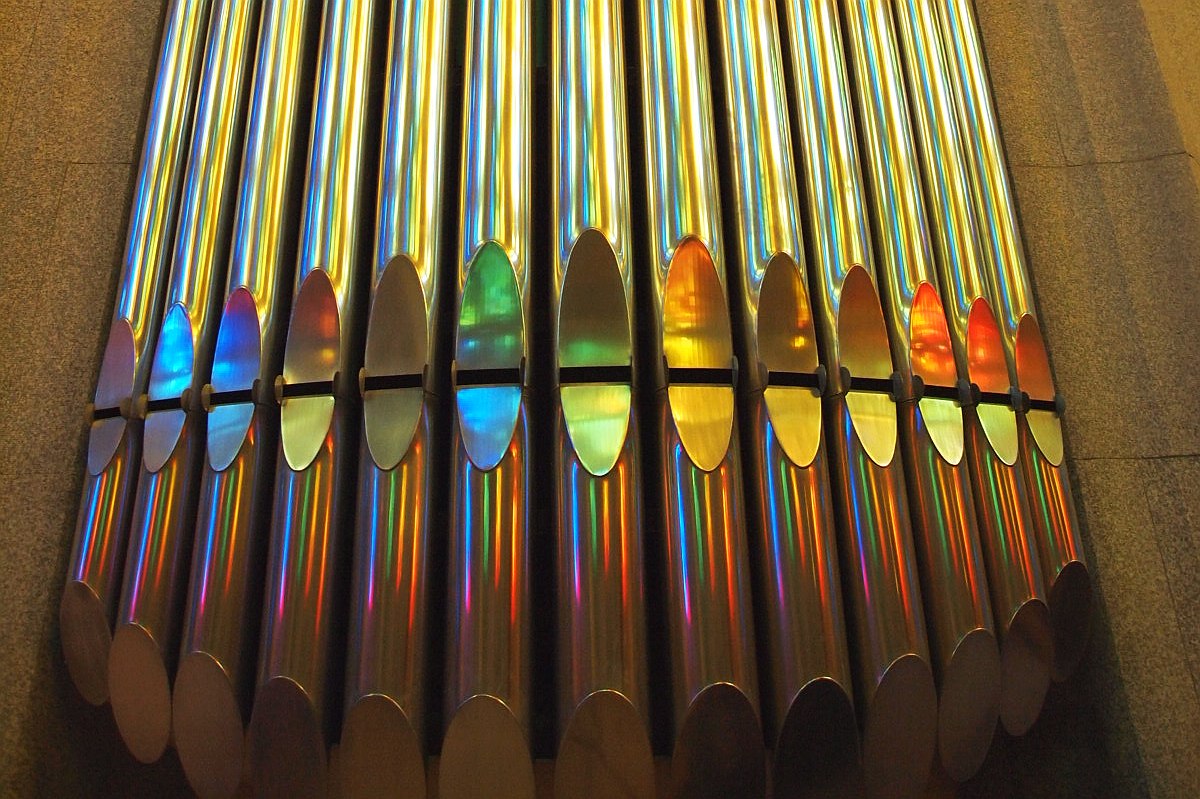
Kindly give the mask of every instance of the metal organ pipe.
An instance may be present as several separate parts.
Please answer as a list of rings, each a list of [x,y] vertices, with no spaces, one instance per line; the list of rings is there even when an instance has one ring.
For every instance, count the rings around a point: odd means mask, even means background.
[[[441,797],[534,797],[529,737],[531,730],[531,671],[529,581],[530,487],[529,370],[531,235],[531,7],[522,0],[473,0],[467,12],[461,163],[463,168],[459,213],[459,249],[455,255],[457,328],[452,373],[453,406],[451,522],[447,579],[449,585],[446,698],[450,721],[443,742],[439,774]]]
[[[359,381],[363,410],[346,687],[346,718],[341,741],[341,789],[348,796],[426,796],[425,755],[428,635],[429,552],[438,495],[434,487],[444,480],[444,413],[439,412],[434,373],[444,366],[444,348],[437,339],[441,300],[440,284],[441,187],[448,48],[449,4],[440,1],[394,2],[391,11],[371,307],[364,360]]]
[[[843,585],[848,598],[849,636],[854,657],[856,697],[863,728],[863,766],[867,793],[873,796],[914,796],[924,788],[936,746],[937,706],[904,478],[899,457],[896,395],[903,396],[903,375],[894,375],[885,322],[874,284],[872,256],[836,0],[793,0],[787,4],[796,103],[813,258],[809,262],[817,292],[816,321],[829,383],[825,413],[840,542]]]
[[[128,236],[117,291],[114,316],[105,347],[94,398],[88,410],[87,466],[74,540],[68,562],[67,582],[60,605],[60,630],[68,672],[81,695],[91,704],[101,705],[109,700],[108,661],[142,447],[142,421],[135,405],[148,386],[153,345],[162,312],[179,191],[181,185],[210,6],[209,0],[174,0],[166,11],[163,35],[133,199]]]
[[[558,686],[559,746],[555,771],[555,793],[560,796],[654,796],[654,773],[648,730],[648,683],[642,547],[641,468],[634,409],[633,268],[623,26],[620,4],[599,0],[558,2],[553,23],[554,241],[551,299],[555,350],[557,488]]]
[[[763,712],[771,757],[772,785],[777,796],[854,795],[861,791],[857,728],[851,696],[851,679],[821,404],[824,370],[820,365],[806,276],[781,50],[774,3],[767,0],[723,0],[718,6],[729,149],[736,223],[733,248],[740,269],[735,318],[742,327],[739,378],[744,404],[741,429],[747,473],[747,499],[757,567],[760,610],[757,627],[762,645]]]
[[[233,796],[243,776],[245,726],[253,696],[256,647],[260,624],[261,586],[273,493],[279,418],[270,385],[280,370],[295,248],[295,216],[299,206],[307,112],[302,90],[315,54],[314,22],[318,20],[308,0],[264,0],[229,259],[228,288],[215,344],[211,383],[202,389],[201,402],[208,415],[206,445],[179,661],[172,699],[173,739],[189,784],[201,796]]]
[[[642,351],[655,365],[661,461],[650,473],[660,470],[666,518],[653,526],[665,535],[666,611],[671,664],[674,748],[671,783],[674,796],[763,796],[763,739],[759,717],[749,560],[743,523],[741,472],[734,412],[734,358],[726,289],[710,81],[702,3],[695,1],[656,0],[638,4],[650,260],[645,269],[654,325]]]

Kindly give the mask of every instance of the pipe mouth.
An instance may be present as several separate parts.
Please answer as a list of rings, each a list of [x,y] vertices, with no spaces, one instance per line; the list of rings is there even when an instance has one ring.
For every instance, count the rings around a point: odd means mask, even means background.
[[[906,654],[895,660],[887,669],[878,684],[867,710],[863,741],[863,770],[867,796],[873,799],[904,799],[919,797],[929,778],[937,744],[938,699],[931,670],[926,660],[915,654]]]
[[[93,403],[97,410],[112,411],[131,398],[137,358],[133,331],[126,319],[117,319],[111,328],[104,352]],[[103,472],[118,450],[128,424],[124,414],[114,414],[92,421],[89,432],[87,467],[91,475],[98,475]]]
[[[734,366],[729,312],[724,289],[710,252],[698,238],[688,238],[679,244],[669,262],[662,301],[662,334],[663,352],[668,370],[668,407],[683,446],[692,462],[703,471],[712,472],[724,460],[732,437],[734,410],[734,391],[732,383],[670,383],[670,370],[712,369],[729,370]]]
[[[746,799],[765,796],[765,750],[760,722],[753,703],[742,690],[729,683],[716,683],[705,688],[693,699],[686,712],[675,743],[671,767],[671,796],[689,799],[716,799],[735,796]]]
[[[188,654],[181,660],[175,682],[172,706],[174,743],[189,785],[201,797],[232,797],[240,786],[244,773],[245,739],[244,718],[236,690],[228,674],[216,658],[205,652],[196,651]]]
[[[277,675],[260,687],[255,701],[247,734],[248,763],[255,794],[268,797],[289,797],[323,799],[326,795],[328,768],[325,742],[317,711],[309,694],[295,680]]]
[[[938,712],[938,745],[941,763],[948,776],[959,782],[964,782],[976,773],[983,764],[994,737],[1000,710],[1002,687],[1002,661],[995,637],[991,631],[982,627],[970,631],[960,640],[943,671]]]
[[[1049,685],[1054,652],[1050,612],[1042,599],[1032,598],[1023,603],[1011,619],[1001,642],[1002,686],[1000,717],[1004,728],[1010,735],[1021,736],[1031,728],[1040,714]]]
[[[986,300],[978,297],[970,307],[967,325],[967,344],[968,378],[983,392],[990,394],[1006,394],[1011,388],[1002,336],[994,315]],[[1003,463],[1010,466],[1017,462],[1018,442],[1015,412],[1010,406],[987,402],[976,405],[976,412],[990,447]]]
[[[890,381],[893,369],[886,325],[876,289],[868,272],[859,264],[849,270],[843,282],[837,317],[838,351],[841,365],[850,371],[851,377]],[[840,387],[847,392],[845,401],[854,430],[866,454],[878,466],[885,469],[895,457],[898,437],[898,421],[893,398],[887,394],[854,390],[848,385]]]
[[[773,373],[813,375],[820,366],[812,314],[799,269],[790,256],[778,252],[768,263],[760,285],[756,330],[758,356],[769,375]],[[796,465],[803,468],[809,466],[817,454],[821,439],[822,406],[819,391],[807,387],[768,385],[764,388],[764,400],[771,423],[785,455]]]
[[[63,651],[69,675],[80,694],[90,705],[101,706],[109,700],[108,665],[112,638],[112,632],[104,605],[91,587],[82,581],[70,580],[65,587],[60,605],[60,633]]]
[[[108,678],[112,708],[118,730],[128,749],[138,761],[149,764],[157,761],[164,753],[170,741],[171,723],[171,696],[169,679],[160,647],[148,630],[136,623],[125,623],[118,627],[113,638],[108,664]]]
[[[151,404],[145,420],[143,442],[143,463],[149,473],[158,472],[170,458],[177,446],[186,420],[186,410],[181,400],[185,391],[192,387],[194,375],[194,349],[192,324],[186,308],[177,302],[168,309],[160,329],[147,390],[147,398]],[[175,402],[171,407],[155,409],[153,404],[157,401]]]
[[[233,392],[251,392],[261,370],[261,338],[259,312],[253,295],[242,286],[232,292],[225,306],[215,344],[211,383],[214,393],[228,395]],[[215,404],[209,410],[207,430],[208,460],[214,471],[224,471],[236,457],[251,426],[255,407],[251,397],[245,401]]]
[[[555,768],[555,797],[594,797],[598,799],[653,799],[655,792],[653,756],[645,726],[637,711],[623,694],[612,690],[600,690],[589,695],[577,706],[560,741]]]
[[[1018,384],[1033,400],[1054,403],[1056,396],[1047,353],[1040,327],[1032,315],[1026,314],[1019,320],[1015,343],[1015,356]],[[1028,425],[1039,450],[1045,459],[1053,466],[1059,466],[1063,461],[1064,446],[1061,422],[1056,412],[1037,409],[1032,409],[1026,415]]]
[[[428,356],[428,311],[426,299],[417,269],[407,256],[402,255],[390,260],[376,286],[367,332],[363,372],[364,377],[423,376]],[[418,386],[365,391],[363,397],[363,422],[369,451],[376,465],[384,471],[394,468],[407,452],[418,424],[424,399],[424,387]]]
[[[1087,567],[1080,561],[1074,560],[1069,562],[1060,570],[1049,591],[1049,606],[1054,636],[1054,661],[1052,677],[1055,682],[1063,682],[1075,671],[1084,654],[1090,635],[1092,590],[1090,577]]]
[[[792,701],[780,731],[773,758],[773,777],[774,795],[778,797],[825,797],[829,799],[860,797],[863,791],[862,774],[859,758],[859,738],[855,713],[850,697],[845,688],[832,678],[822,677],[805,684]]]
[[[476,799],[481,796],[496,799],[534,799],[535,793],[532,759],[524,731],[509,707],[501,700],[493,696],[480,694],[472,697],[459,706],[444,737],[439,770],[439,794],[442,799]]]
[[[334,409],[333,382],[336,376],[341,342],[340,313],[332,284],[327,273],[318,269],[310,272],[304,280],[297,295],[288,332],[284,358],[283,377],[284,387],[327,385],[326,389],[291,397],[282,395],[280,424],[282,446],[287,464],[292,471],[299,472],[307,468],[317,456],[331,425]]]
[[[913,373],[927,385],[948,388],[956,385],[958,376],[953,349],[942,303],[935,288],[929,282],[922,282],[917,289],[911,308],[910,323],[910,359]],[[921,399],[919,409],[929,436],[939,455],[952,466],[960,463],[964,453],[965,433],[961,407],[953,400],[929,396]]]
[[[386,695],[376,693],[364,696],[355,703],[347,715],[338,756],[338,772],[342,797],[405,797],[409,799],[425,799],[427,792],[423,749],[420,738],[404,712],[394,700]]]

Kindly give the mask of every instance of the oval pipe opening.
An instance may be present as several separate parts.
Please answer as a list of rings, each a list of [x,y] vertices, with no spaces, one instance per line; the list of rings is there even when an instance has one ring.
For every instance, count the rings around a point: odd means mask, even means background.
[[[296,299],[285,349],[283,377],[285,387],[307,384],[329,383],[329,390],[309,395],[283,398],[281,402],[281,436],[284,454],[292,471],[302,471],[312,462],[326,437],[334,411],[333,382],[336,375],[341,338],[339,309],[329,277],[323,270],[313,270],[304,280]]]
[[[216,340],[211,382],[214,395],[245,392],[243,401],[216,404],[210,408],[207,431],[209,464],[216,471],[222,471],[230,465],[242,446],[251,423],[254,412],[254,404],[249,394],[261,370],[261,337],[259,315],[254,297],[247,289],[240,287],[231,293],[224,310]]]
[[[849,271],[843,283],[837,318],[837,334],[840,365],[849,370],[851,377],[890,381],[893,370],[887,330],[878,296],[872,278],[861,265],[855,265]],[[854,390],[852,386],[846,386],[846,403],[855,432],[868,456],[880,467],[887,467],[894,458],[897,441],[897,418],[893,398],[887,394]]]
[[[913,373],[929,386],[954,387],[957,382],[957,371],[954,354],[942,303],[935,288],[929,282],[922,282],[918,288],[911,307],[910,324],[910,357]],[[939,454],[948,464],[955,465],[961,461],[964,449],[964,433],[961,407],[953,400],[926,395],[917,405],[931,440]]]
[[[724,289],[709,251],[698,239],[688,238],[678,246],[670,261],[663,297],[663,351],[668,371],[668,399],[670,412],[685,450],[695,465],[705,471],[712,471],[721,463],[728,449],[733,426],[734,392],[732,385],[679,383],[670,383],[670,369],[730,369],[733,361],[730,319]]]
[[[126,319],[118,319],[112,324],[104,352],[93,403],[97,410],[115,409],[130,398],[136,366],[136,352],[132,329]],[[126,429],[126,418],[121,415],[112,415],[92,422],[89,432],[88,459],[89,474],[98,475],[103,472],[115,454]]]
[[[1016,367],[1019,387],[1034,400],[1053,403],[1056,394],[1044,340],[1038,324],[1032,315],[1026,314],[1019,320],[1015,344]],[[1061,422],[1055,411],[1032,408],[1026,415],[1030,430],[1041,453],[1052,466],[1059,466],[1062,462],[1064,449]]]
[[[168,310],[160,330],[147,392],[149,401],[179,401],[184,391],[192,386],[194,366],[194,344],[192,338],[192,325],[185,306],[175,303]],[[143,461],[147,470],[152,473],[159,471],[174,451],[184,424],[186,409],[179,404],[157,410],[152,405],[147,414],[144,431]]]
[[[560,369],[632,365],[632,345],[628,304],[621,272],[609,241],[596,229],[588,229],[581,234],[572,248],[564,278],[558,314],[558,365]],[[566,428],[581,463],[592,475],[602,476],[612,469],[624,445],[628,429],[632,392],[629,382],[601,382],[571,383],[561,381],[560,394]]]
[[[1003,341],[995,316],[986,300],[978,297],[972,304],[968,314],[967,339],[968,379],[984,393],[1006,394],[1010,387]],[[1015,414],[1011,407],[991,402],[982,402],[975,407],[986,437],[997,457],[1008,466],[1016,464],[1018,444]]]
[[[778,252],[768,263],[760,288],[756,335],[759,357],[768,373],[814,374],[819,364],[814,324],[806,290],[797,265],[790,256]],[[821,396],[816,390],[799,386],[767,385],[764,390],[764,401],[774,430],[787,457],[797,466],[805,467],[811,464],[817,453],[821,438]]]

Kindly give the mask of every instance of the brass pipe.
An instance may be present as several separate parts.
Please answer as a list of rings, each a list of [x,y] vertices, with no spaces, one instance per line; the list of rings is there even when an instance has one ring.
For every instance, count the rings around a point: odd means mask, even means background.
[[[60,609],[60,632],[69,675],[85,701],[100,706],[109,700],[108,660],[142,446],[142,422],[135,412],[135,400],[145,392],[149,377],[150,355],[162,311],[176,211],[190,133],[194,99],[210,5],[209,0],[177,0],[168,7],[131,211],[129,230],[118,286],[115,308],[92,404],[88,408],[89,439],[81,502]]]
[[[528,376],[531,246],[531,8],[520,0],[473,0],[467,13],[461,185],[456,285],[457,328],[452,377],[454,401],[452,507],[447,578],[449,585],[446,698],[449,723],[442,746],[439,777],[441,797],[533,797],[534,788],[529,739],[531,731],[531,657],[528,555],[530,462]]]
[[[1018,417],[1021,468],[1031,499],[1030,505],[1048,597],[1054,637],[1053,679],[1063,681],[1074,671],[1083,655],[1090,633],[1091,580],[1084,553],[1069,478],[1063,456],[1062,403],[1055,387],[1036,307],[978,26],[970,2],[947,0],[938,16],[945,51],[956,79],[952,84],[962,130],[974,207],[980,219],[986,272],[1008,359],[1010,384],[1025,394]]]
[[[365,178],[372,80],[377,68],[374,26],[376,3],[327,1],[324,6],[293,306],[283,357],[283,373],[275,381],[275,396],[280,402],[280,449],[267,566],[256,694],[247,734],[249,769],[256,792],[267,795],[308,796],[324,794],[327,777],[327,744],[333,740],[341,719],[342,663],[353,491],[357,453],[358,398],[355,383],[362,352],[358,329],[364,308],[365,248],[361,247],[362,210],[369,186]]]
[[[873,278],[873,260],[836,0],[787,3],[795,94],[802,149],[813,258],[809,263],[818,292],[816,320],[830,387],[825,412],[839,533],[843,584],[848,600],[859,714],[863,725],[863,765],[867,794],[874,796],[913,796],[924,788],[935,751],[938,713],[904,477],[898,457],[897,395],[904,396],[904,373],[894,373],[887,331]]]
[[[965,432],[958,370],[939,291],[929,234],[930,225],[949,224],[937,217],[927,220],[896,32],[888,0],[846,0],[843,7],[877,247],[894,360],[909,390],[899,407],[900,435],[935,671],[939,689],[938,744],[942,768],[955,780],[965,781],[979,769],[990,747],[998,719],[1001,694],[1001,665],[968,465],[964,460]]]
[[[228,287],[216,339],[210,384],[202,390],[201,401],[209,419],[178,668],[172,698],[172,733],[188,784],[201,796],[233,796],[243,775],[245,726],[253,694],[255,657],[260,622],[261,584],[273,493],[279,412],[267,388],[280,369],[292,273],[307,116],[303,87],[313,65],[315,13],[309,0],[265,0],[262,11],[230,253]]]
[[[213,6],[198,94],[193,134],[181,199],[164,317],[160,328],[143,409],[145,415],[143,452],[116,626],[108,663],[110,696],[118,731],[136,760],[147,763],[157,760],[168,746],[171,728],[171,682],[174,676],[198,494],[205,418],[198,399],[211,371],[218,305],[223,293],[239,146],[246,106],[248,81],[244,81],[252,55],[259,3],[216,0]]]
[[[596,0],[557,3],[553,27],[554,167],[554,264],[551,300],[555,354],[557,485],[558,685],[559,748],[555,770],[556,795],[654,797],[654,771],[648,731],[648,678],[643,578],[640,450],[637,443],[633,387],[632,247],[622,14],[620,4]]]
[[[428,629],[429,550],[436,517],[435,485],[445,480],[441,467],[445,432],[430,377],[443,366],[437,337],[440,300],[441,182],[447,72],[449,6],[442,1],[403,2],[392,0],[370,313],[360,382],[364,416],[361,436],[346,686],[345,719],[340,748],[341,787],[346,796],[426,796],[425,753]]]
[[[673,796],[762,796],[765,792],[763,736],[759,719],[749,555],[745,536],[740,460],[735,422],[734,356],[728,306],[706,34],[702,5],[698,0],[657,0],[638,4],[650,260],[646,268],[654,328],[642,347],[655,366],[661,453],[660,469],[666,517],[653,526],[664,533],[667,626],[671,665],[674,745],[671,779]]]
[[[775,796],[854,795],[861,791],[858,743],[837,553],[837,541],[822,424],[819,357],[807,283],[782,55],[774,3],[769,0],[722,0],[718,7],[727,125],[736,223],[734,248],[740,268],[734,317],[741,326],[740,377],[744,405],[742,441],[745,448],[747,497],[759,591],[759,640],[762,647],[763,708]]]
[[[943,298],[949,311],[951,339],[959,375],[978,388],[972,389],[982,401],[967,399],[964,418],[967,428],[965,453],[971,468],[977,515],[989,578],[994,615],[1001,642],[1001,721],[1011,734],[1023,734],[1037,718],[1049,683],[1049,626],[1022,480],[1016,470],[1016,419],[1006,401],[1005,363],[989,304],[974,212],[972,208],[945,57],[938,44],[930,3],[894,0],[893,7],[911,105],[912,120],[924,177],[924,192],[928,208],[941,210],[939,222],[931,230]]]

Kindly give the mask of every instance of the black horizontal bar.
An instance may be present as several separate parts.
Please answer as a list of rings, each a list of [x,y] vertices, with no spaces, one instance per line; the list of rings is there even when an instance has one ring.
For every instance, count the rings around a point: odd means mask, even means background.
[[[246,389],[238,389],[218,392],[214,391],[208,396],[208,404],[210,408],[215,406],[236,404],[253,402],[253,390],[248,388]]]
[[[181,397],[177,397],[162,399],[151,399],[146,402],[145,409],[147,413],[159,412],[173,410],[178,410],[182,409]]]
[[[733,370],[729,368],[707,367],[668,367],[667,374],[668,384],[685,385],[710,385],[733,386]]]
[[[455,382],[456,386],[461,387],[493,385],[519,385],[521,381],[521,370],[517,367],[502,367],[498,368],[487,368],[461,369],[456,371]]]
[[[932,384],[923,384],[922,398],[926,397],[956,401],[961,401],[963,397],[958,387]]]
[[[334,395],[334,384],[332,380],[323,380],[321,381],[314,381],[291,383],[284,383],[281,394],[283,399],[328,395]]]
[[[1002,405],[1012,407],[1012,396],[1007,392],[996,392],[980,391],[978,395],[978,400],[980,404]]]
[[[1033,410],[1040,410],[1058,413],[1060,409],[1059,404],[1056,400],[1047,400],[1030,398],[1027,402],[1028,409]]]
[[[891,378],[880,378],[856,376],[852,376],[849,382],[848,390],[853,391],[887,394],[889,395],[893,394],[895,384]]]
[[[816,373],[783,371],[768,371],[767,386],[790,387],[806,388],[817,390],[822,388],[822,382]]]
[[[559,383],[567,385],[583,384],[632,383],[632,366],[626,365],[595,365],[558,367]]]
[[[423,387],[423,373],[418,373],[383,375],[372,375],[364,377],[363,386],[364,392],[398,389],[419,388]]]
[[[100,408],[94,410],[92,414],[93,419],[98,421],[111,418],[115,418],[121,415],[121,409],[117,406]]]

